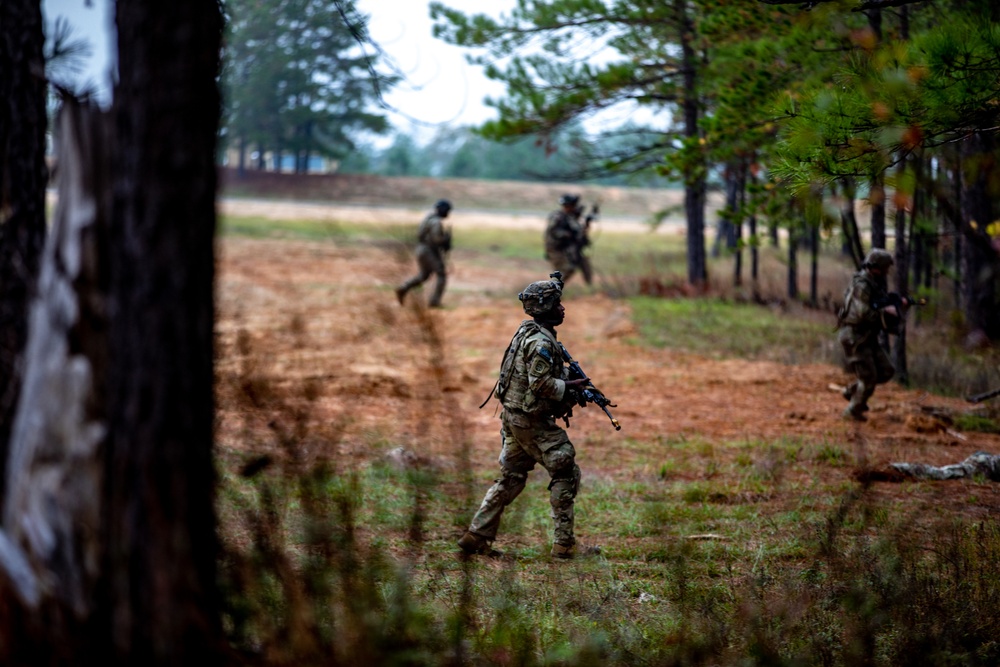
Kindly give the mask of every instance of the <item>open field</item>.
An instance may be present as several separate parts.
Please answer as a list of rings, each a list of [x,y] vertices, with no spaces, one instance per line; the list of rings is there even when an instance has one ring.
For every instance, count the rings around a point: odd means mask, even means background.
[[[241,209],[235,203],[227,211],[220,239],[218,349],[220,508],[228,548],[248,551],[254,542],[253,517],[269,484],[287,494],[277,507],[290,554],[311,554],[300,529],[310,508],[293,478],[322,463],[331,474],[320,495],[349,514],[365,550],[409,565],[408,589],[416,601],[443,618],[459,609],[469,623],[461,641],[484,664],[582,664],[577,653],[592,637],[603,637],[595,664],[672,664],[693,614],[685,599],[733,619],[747,613],[748,591],[758,590],[761,611],[788,581],[834,576],[837,558],[822,550],[841,539],[845,554],[900,535],[930,549],[938,535],[993,527],[1000,507],[1000,485],[980,479],[945,482],[858,482],[894,461],[952,464],[979,450],[1000,453],[1000,435],[960,430],[953,421],[971,408],[964,401],[889,384],[876,390],[869,423],[844,422],[839,391],[848,378],[837,364],[830,314],[777,303],[769,308],[732,301],[654,298],[640,293],[685,296],[675,276],[683,273],[683,239],[677,234],[624,229],[597,237],[593,258],[601,276],[593,289],[571,281],[565,297],[567,316],[559,337],[613,401],[623,430],[615,432],[598,408],[577,409],[569,429],[584,476],[577,503],[577,539],[601,549],[599,557],[552,563],[545,473],[539,469],[506,515],[496,544],[509,558],[462,563],[453,546],[495,474],[499,442],[495,402],[478,409],[493,385],[502,352],[522,317],[516,292],[549,273],[537,247],[542,225],[463,224],[456,209],[456,247],[444,309],[428,311],[418,289],[401,308],[391,289],[415,269],[407,241],[420,215],[372,221],[380,212],[366,207],[327,209],[323,216],[280,221],[295,209]],[[498,627],[531,627],[531,661],[507,657]],[[705,664],[733,664],[750,639],[728,637]],[[811,612],[803,596],[800,609],[783,608],[789,642]],[[826,259],[825,292],[838,293],[849,271]],[[797,636],[786,655],[812,652],[807,639]],[[561,651],[577,657],[567,663],[541,657]],[[712,275],[727,275],[728,260],[719,260]],[[844,652],[849,640],[829,639]],[[505,612],[501,598],[520,608]]]

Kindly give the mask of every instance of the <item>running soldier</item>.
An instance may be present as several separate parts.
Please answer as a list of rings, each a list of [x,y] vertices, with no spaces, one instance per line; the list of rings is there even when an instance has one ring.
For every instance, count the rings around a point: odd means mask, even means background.
[[[418,229],[418,243],[416,251],[419,272],[399,286],[395,290],[398,301],[402,305],[408,291],[429,279],[432,274],[436,276],[435,288],[428,301],[428,305],[433,308],[440,307],[446,283],[447,275],[445,258],[452,245],[452,231],[443,224],[453,206],[448,200],[442,199],[435,204],[434,211],[425,217]]]
[[[500,459],[501,475],[487,492],[468,529],[458,541],[459,547],[467,554],[490,554],[504,510],[524,489],[528,474],[539,463],[550,475],[549,493],[554,527],[554,542],[550,553],[556,558],[572,558],[575,552],[574,519],[574,501],[580,483],[580,470],[575,461],[575,450],[565,430],[556,424],[556,419],[569,416],[578,393],[590,380],[584,379],[570,380],[555,330],[564,320],[565,310],[561,302],[563,284],[558,273],[552,273],[553,280],[533,282],[518,295],[524,310],[532,319],[523,321],[504,354],[499,377],[493,393],[502,402]]]
[[[894,263],[892,255],[884,249],[874,249],[866,256],[861,269],[853,277],[850,287],[845,291],[844,306],[838,314],[838,339],[844,351],[848,369],[857,376],[843,391],[843,397],[850,402],[843,413],[844,417],[858,421],[866,421],[865,412],[869,410],[868,401],[873,394],[877,385],[886,383],[894,376],[895,370],[886,352],[880,344],[879,335],[882,330],[894,331],[902,314],[892,300],[887,290],[887,276]],[[904,297],[900,297],[901,307],[908,302]]]

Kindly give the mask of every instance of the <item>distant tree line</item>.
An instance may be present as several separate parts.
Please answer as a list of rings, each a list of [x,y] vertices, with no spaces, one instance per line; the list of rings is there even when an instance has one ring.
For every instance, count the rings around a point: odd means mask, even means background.
[[[443,127],[424,143],[419,143],[411,134],[397,133],[389,145],[379,148],[370,143],[360,144],[338,165],[338,171],[349,173],[369,173],[387,176],[421,176],[494,180],[512,180],[545,182],[575,180],[596,184],[641,187],[662,187],[670,184],[667,179],[651,171],[633,174],[610,172],[599,173],[586,172],[587,163],[577,148],[592,141],[585,129],[574,127],[561,131],[557,150],[536,137],[522,137],[507,141],[498,141],[485,138],[472,127]]]
[[[514,137],[508,140],[489,138],[470,127],[442,127],[427,142],[398,131],[388,145],[374,138],[390,132],[381,95],[401,80],[366,33],[367,16],[357,11],[352,0],[226,0],[227,27],[223,76],[226,110],[222,132],[225,146],[236,154],[236,168],[306,172],[312,156],[330,159],[339,171],[397,176],[422,176],[540,181],[580,179],[607,184],[662,185],[665,181],[652,170],[634,174],[619,170],[594,170],[586,151],[593,140],[578,122],[559,129],[557,141],[541,136]],[[635,151],[636,136],[651,138],[642,128],[628,126],[598,139],[607,152]]]

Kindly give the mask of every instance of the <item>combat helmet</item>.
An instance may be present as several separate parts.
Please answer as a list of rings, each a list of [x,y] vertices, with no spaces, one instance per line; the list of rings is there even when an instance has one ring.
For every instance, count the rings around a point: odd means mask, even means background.
[[[562,206],[571,205],[576,205],[579,201],[579,196],[577,195],[567,193],[562,195],[559,200],[559,204]]]
[[[864,260],[862,267],[867,268],[871,267],[885,271],[894,265],[894,260],[892,254],[885,249],[875,248],[870,251]]]
[[[452,205],[450,201],[446,199],[441,199],[436,202],[434,207],[437,211],[447,213],[452,209]]]
[[[522,303],[525,314],[533,316],[542,315],[554,309],[559,304],[564,283],[563,284],[561,272],[557,271],[550,274],[551,280],[537,281],[530,284],[517,296]]]

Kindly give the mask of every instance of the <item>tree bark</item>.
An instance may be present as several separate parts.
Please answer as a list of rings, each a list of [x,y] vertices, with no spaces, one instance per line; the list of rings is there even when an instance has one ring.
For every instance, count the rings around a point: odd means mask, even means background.
[[[798,275],[798,257],[797,253],[800,233],[795,227],[789,228],[788,249],[787,278],[787,295],[790,300],[795,300],[799,298]]]
[[[688,163],[685,175],[685,209],[687,221],[687,262],[689,283],[696,286],[704,286],[707,281],[707,268],[705,248],[705,207],[707,191],[704,158],[692,159]],[[684,94],[681,103],[684,120],[684,134],[694,155],[702,156],[698,146],[700,135],[698,124],[700,112],[697,85],[697,64],[695,51],[692,42],[695,36],[693,22],[688,14],[685,0],[676,0],[674,5],[681,30],[681,40]]]
[[[905,208],[897,205],[894,224],[895,244],[894,254],[896,289],[900,294],[908,294],[909,253],[907,212]],[[901,317],[897,334],[891,347],[891,360],[895,370],[895,381],[905,386],[909,384],[907,353],[906,349],[907,341],[905,317]],[[900,176],[905,172],[907,162],[903,161],[899,166]]]
[[[172,665],[215,662],[221,649],[215,562],[217,552],[212,451],[214,407],[213,388],[214,256],[216,175],[215,156],[221,102],[217,85],[222,29],[220,5],[202,0],[169,1],[116,2],[119,74],[114,106],[117,139],[113,176],[114,182],[110,344],[114,354],[109,376],[109,443],[107,480],[106,591],[114,662]]]
[[[886,248],[886,215],[885,198],[884,177],[881,173],[871,181],[871,191],[869,196],[869,200],[871,215],[871,244],[872,248]]]
[[[27,338],[27,314],[37,278],[46,231],[45,210],[45,190],[48,176],[45,162],[46,98],[43,50],[44,42],[42,13],[39,0],[3,0],[0,4],[0,498],[3,494],[8,447],[24,373],[23,356]]]
[[[57,142],[59,149],[59,202],[41,263],[38,294],[31,306],[31,328],[25,356],[25,379],[12,430],[0,544],[0,564],[6,585],[16,596],[6,596],[8,608],[15,607],[3,631],[4,664],[70,664],[82,656],[104,655],[98,618],[103,506],[102,494],[106,435],[106,374],[108,361],[107,316],[108,274],[107,193],[104,153],[109,142],[106,118],[94,108],[81,109],[70,101],[60,114]]]
[[[865,255],[860,236],[855,209],[856,191],[855,183],[850,178],[844,178],[842,182],[844,200],[841,207],[841,219],[842,229],[848,249],[856,269],[860,269]]]
[[[991,143],[983,134],[975,133],[963,142],[963,168],[962,223],[966,241],[963,245],[963,298],[967,323],[971,333],[976,336],[984,336],[990,340],[1000,339],[1000,316],[997,295],[998,262],[998,249],[992,245],[984,230],[987,224],[995,218],[989,187],[997,168],[996,157],[993,152]]]

